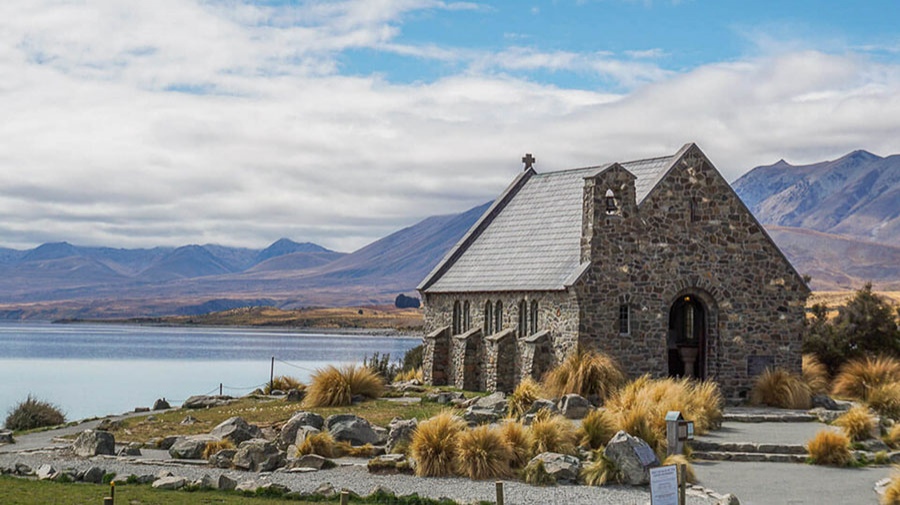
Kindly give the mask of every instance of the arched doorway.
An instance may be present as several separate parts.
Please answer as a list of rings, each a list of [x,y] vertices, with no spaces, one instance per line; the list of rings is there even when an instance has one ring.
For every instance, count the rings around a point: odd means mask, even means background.
[[[691,294],[686,294],[678,297],[672,305],[670,310],[667,345],[668,349],[668,372],[670,376],[684,377],[684,376],[702,379],[706,379],[707,319],[707,309],[699,297]]]

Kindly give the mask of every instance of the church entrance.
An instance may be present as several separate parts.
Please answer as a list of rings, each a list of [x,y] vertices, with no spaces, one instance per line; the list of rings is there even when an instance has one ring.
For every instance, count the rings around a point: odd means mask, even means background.
[[[673,304],[670,310],[667,344],[668,350],[668,368],[669,376],[680,377],[691,377],[703,380],[706,376],[706,368],[707,310],[699,298],[693,295],[687,294],[679,297]]]

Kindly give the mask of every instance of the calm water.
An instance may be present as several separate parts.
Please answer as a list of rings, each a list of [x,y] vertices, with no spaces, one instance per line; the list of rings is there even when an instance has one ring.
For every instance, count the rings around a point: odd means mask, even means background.
[[[4,418],[10,409],[30,393],[60,406],[70,420],[129,411],[139,406],[151,407],[155,399],[165,397],[174,405],[195,394],[218,393],[221,382],[225,394],[239,396],[265,384],[269,378],[272,357],[276,357],[274,375],[290,375],[306,383],[311,372],[326,365],[360,361],[376,352],[398,358],[422,341],[418,338],[308,334],[247,329],[171,328],[117,325],[59,325],[36,323],[0,323],[0,419]]]

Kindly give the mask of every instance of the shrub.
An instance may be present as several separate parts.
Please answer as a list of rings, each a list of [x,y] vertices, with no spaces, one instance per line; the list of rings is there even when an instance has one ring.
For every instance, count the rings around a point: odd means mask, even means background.
[[[586,485],[593,486],[602,486],[608,483],[622,483],[622,473],[618,468],[613,461],[606,457],[600,450],[596,451],[592,461],[582,467],[580,478]]]
[[[866,407],[860,406],[855,406],[836,419],[833,424],[842,428],[845,434],[849,437],[851,441],[861,441],[871,438],[871,435],[877,426],[877,420],[870,413]]]
[[[18,431],[58,425],[65,423],[65,416],[58,407],[48,402],[39,400],[29,394],[26,399],[15,406],[9,413],[5,421],[5,427],[11,430]]]
[[[825,394],[829,391],[828,371],[826,366],[813,354],[802,354],[802,378],[809,388],[812,394]]]
[[[408,350],[403,356],[402,371],[406,371],[416,369],[421,369],[423,366],[424,345],[420,344]]]
[[[885,442],[894,449],[900,447],[900,423],[893,425],[885,437]]]
[[[353,446],[349,441],[339,441],[334,443],[334,450],[333,448],[334,457],[342,457],[346,456],[372,458],[378,452],[374,446],[369,443],[359,446]]]
[[[504,441],[510,449],[510,468],[523,468],[533,456],[532,449],[534,445],[533,437],[530,430],[521,423],[517,421],[508,420],[500,425],[500,434]]]
[[[557,484],[555,478],[546,471],[543,461],[537,460],[529,463],[523,470],[522,475],[524,481],[529,484],[537,486],[549,486]]]
[[[354,396],[359,395],[373,399],[380,397],[383,391],[383,380],[368,367],[351,364],[338,368],[330,365],[313,373],[304,401],[304,405],[311,408],[350,405]]]
[[[541,385],[529,377],[525,377],[517,386],[513,392],[508,398],[508,408],[509,416],[515,418],[521,418],[531,407],[534,402],[541,398]]]
[[[298,455],[315,454],[327,458],[333,458],[336,454],[336,442],[328,431],[320,431],[322,432],[307,435],[303,441],[298,447]]]
[[[680,469],[681,465],[685,465],[685,472],[684,477],[685,481],[692,484],[697,483],[697,478],[693,466],[686,456],[681,454],[674,454],[666,457],[662,462],[662,466],[675,465]]]
[[[511,474],[510,463],[512,459],[512,451],[503,438],[498,428],[482,425],[470,430],[466,430],[459,435],[457,442],[457,469],[460,474],[476,480],[480,480],[496,478],[508,478]]]
[[[454,465],[457,453],[457,442],[460,432],[465,429],[465,422],[448,412],[443,412],[419,424],[413,435],[410,447],[413,457],[417,461],[416,472],[417,476],[437,477],[453,475]]]
[[[807,443],[807,448],[809,452],[811,463],[819,465],[846,466],[851,462],[852,458],[850,450],[850,440],[845,434],[827,429],[820,431],[811,439]]]
[[[880,503],[882,505],[900,505],[900,472],[895,470],[894,474],[891,477],[888,485],[885,489],[884,494],[881,498]]]
[[[843,365],[835,378],[833,386],[833,394],[840,397],[857,399],[867,401],[871,390],[879,386],[900,381],[900,361],[894,358],[886,356],[868,357],[852,360]]]
[[[383,381],[387,381],[396,376],[401,370],[399,363],[392,363],[390,354],[388,353],[382,355],[378,352],[374,352],[370,359],[367,355],[363,360],[363,368],[368,368],[375,374],[377,374]]]
[[[423,384],[424,380],[424,374],[422,368],[417,368],[398,372],[394,379],[395,382],[408,382],[414,380],[416,380]]]
[[[625,382],[625,376],[620,367],[610,356],[585,350],[580,347],[558,366],[547,373],[543,381],[544,389],[552,396],[559,397],[573,393],[583,396],[596,403],[602,403]]]
[[[639,404],[621,413],[618,418],[618,428],[635,437],[641,438],[659,455],[664,454],[666,449],[665,430],[654,426],[652,422],[653,416],[651,408],[644,404]]]
[[[577,437],[573,423],[564,417],[557,414],[538,415],[529,427],[533,438],[532,453],[537,454],[545,452],[552,452],[571,455],[574,451]]]
[[[757,378],[751,391],[751,403],[758,405],[766,405],[779,408],[794,409],[807,409],[811,407],[811,394],[809,386],[798,376],[779,368],[773,369],[767,369]]]
[[[275,390],[284,391],[284,392],[292,390],[305,390],[306,386],[297,379],[293,377],[283,375],[274,377],[272,381],[265,386],[264,391],[265,394],[270,394]]]
[[[577,431],[580,445],[592,449],[598,449],[607,444],[617,431],[614,417],[610,412],[604,409],[596,409],[590,411],[582,420],[582,422]]]
[[[896,383],[883,384],[876,386],[869,391],[868,396],[868,405],[882,416],[896,420],[900,419],[900,383]]]
[[[222,450],[230,449],[234,449],[235,447],[234,443],[231,440],[226,439],[207,443],[203,451],[202,456],[203,459],[209,459],[213,455],[217,453]]]

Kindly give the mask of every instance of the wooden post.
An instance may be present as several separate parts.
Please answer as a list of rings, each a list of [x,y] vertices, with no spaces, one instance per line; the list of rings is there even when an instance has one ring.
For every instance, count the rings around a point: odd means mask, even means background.
[[[223,385],[224,384],[220,383],[219,388],[219,396],[222,396],[223,394]]]
[[[504,505],[504,501],[503,482],[498,480],[496,483],[496,505]]]
[[[114,501],[112,497],[104,497],[103,500],[103,505],[114,505]]]
[[[341,492],[340,499],[340,505],[348,505],[349,501],[349,492],[345,490]]]
[[[678,483],[679,495],[678,499],[679,505],[686,505],[686,464],[681,464],[677,466],[679,470],[678,475]]]
[[[271,359],[269,388],[270,392],[274,389],[274,364],[275,358],[274,355]]]
[[[111,503],[114,504],[115,500],[115,483],[111,481],[110,484],[110,495]]]

